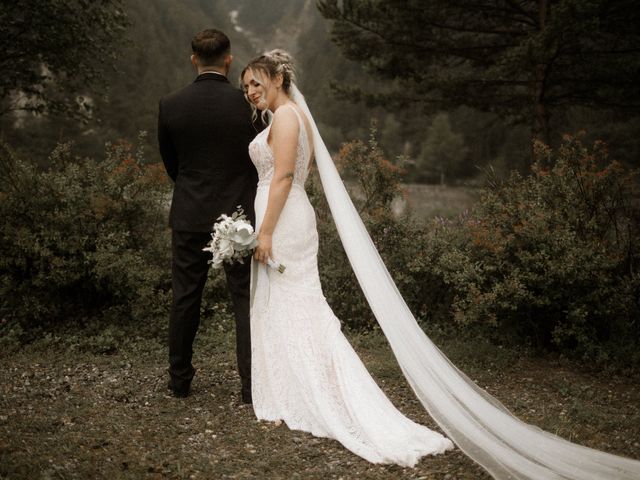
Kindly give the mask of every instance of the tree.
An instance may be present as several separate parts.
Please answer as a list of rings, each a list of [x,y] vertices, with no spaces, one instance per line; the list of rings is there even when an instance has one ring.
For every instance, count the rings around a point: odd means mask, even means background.
[[[384,103],[392,108],[420,101],[432,111],[465,104],[483,111],[495,112],[504,118],[531,124],[532,137],[550,143],[550,118],[553,112],[574,105],[613,109],[632,114],[640,113],[640,6],[633,0],[365,0],[320,0],[317,5],[324,17],[333,21],[332,37],[348,58],[365,64],[368,69],[382,77],[396,80],[397,87],[386,94],[364,93],[353,88],[348,95]]]
[[[464,172],[464,162],[468,156],[468,148],[465,144],[463,136],[452,131],[448,113],[440,113],[433,118],[432,123],[427,130],[418,160],[418,166],[420,171],[432,177],[434,173],[438,176],[441,184],[445,184],[445,179],[469,174],[469,169]]]
[[[86,92],[88,86],[100,83],[101,73],[112,64],[116,57],[114,44],[120,40],[127,25],[127,18],[121,7],[121,0],[71,0],[62,2],[57,0],[14,0],[0,3],[0,69],[3,73],[0,77],[0,116],[11,111],[22,110],[40,113],[66,113],[74,116],[90,109],[90,102],[78,97],[78,93]]]

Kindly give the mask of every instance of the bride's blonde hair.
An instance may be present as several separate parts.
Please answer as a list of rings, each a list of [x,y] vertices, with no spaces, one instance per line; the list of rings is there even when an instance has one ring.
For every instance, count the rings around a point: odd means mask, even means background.
[[[243,79],[247,71],[251,71],[256,81],[264,86],[264,83],[262,75],[266,75],[271,80],[281,73],[283,79],[282,88],[287,95],[290,95],[291,85],[295,83],[296,79],[292,56],[283,49],[274,49],[263,54],[251,60],[242,71],[240,77],[240,83],[245,95],[245,97],[251,106],[253,114],[251,118],[255,121],[257,118],[257,108],[248,98],[243,86]],[[260,115],[264,124],[268,123],[266,119],[267,112],[265,109]]]

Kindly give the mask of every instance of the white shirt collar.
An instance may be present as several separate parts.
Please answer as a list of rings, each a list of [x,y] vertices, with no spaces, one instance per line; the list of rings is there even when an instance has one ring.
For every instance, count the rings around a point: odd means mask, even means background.
[[[200,72],[199,75],[206,74],[216,74],[222,76],[226,78],[226,75],[223,74],[219,72],[215,71],[202,71],[204,72]]]

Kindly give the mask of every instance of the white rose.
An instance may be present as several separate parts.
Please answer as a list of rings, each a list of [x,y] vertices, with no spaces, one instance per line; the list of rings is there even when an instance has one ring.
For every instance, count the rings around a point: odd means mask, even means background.
[[[245,222],[238,222],[236,225],[236,230],[231,236],[231,240],[244,249],[253,248],[254,244],[256,241],[253,228],[249,223]]]

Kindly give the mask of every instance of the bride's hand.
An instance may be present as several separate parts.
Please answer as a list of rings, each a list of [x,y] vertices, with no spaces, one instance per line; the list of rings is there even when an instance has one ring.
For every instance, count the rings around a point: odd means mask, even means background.
[[[268,234],[260,232],[257,237],[258,245],[254,253],[254,258],[258,261],[266,265],[268,260],[271,256],[272,252],[272,236]]]

